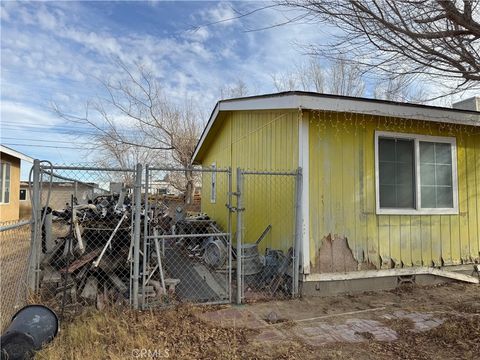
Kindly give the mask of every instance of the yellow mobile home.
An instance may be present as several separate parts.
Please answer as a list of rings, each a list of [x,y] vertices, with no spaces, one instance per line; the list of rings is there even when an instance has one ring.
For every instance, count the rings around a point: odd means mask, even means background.
[[[284,171],[302,169],[298,212],[300,233],[300,267],[304,286],[310,282],[387,277],[417,274],[432,278],[438,268],[472,270],[472,264],[480,261],[480,109],[466,110],[303,92],[280,93],[220,101],[215,108],[196,148],[193,159],[194,163],[211,166],[249,169],[263,171]],[[226,206],[223,200],[202,205],[207,213],[217,213],[214,208]],[[259,212],[265,212],[265,206],[254,204]],[[285,193],[276,193],[269,197],[282,197]]]

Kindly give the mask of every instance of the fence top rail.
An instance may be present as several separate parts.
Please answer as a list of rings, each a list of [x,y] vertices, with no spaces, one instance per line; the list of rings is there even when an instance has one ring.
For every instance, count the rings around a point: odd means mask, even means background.
[[[31,224],[33,222],[30,220],[23,220],[25,221],[20,221],[12,224],[4,225],[0,225],[0,232],[1,232],[14,229],[27,225]]]
[[[42,170],[45,171],[45,169],[62,170],[88,171],[96,171],[117,172],[136,172],[136,168],[119,168],[111,167],[113,168],[105,167],[99,167],[77,166],[71,166],[55,165],[51,166],[53,167],[48,166],[46,167],[42,167]]]
[[[299,174],[298,170],[287,172],[265,171],[245,170],[240,170],[241,174],[246,175],[263,175],[282,176],[295,176]]]
[[[55,178],[56,178],[67,181],[75,182],[89,187],[96,188],[97,188],[97,185],[93,183],[89,183],[85,182],[75,179],[63,176],[44,169],[42,169],[42,173],[46,174]]]
[[[227,173],[231,172],[231,169],[227,168],[185,168],[165,167],[148,167],[149,172],[150,171],[172,171],[181,172],[185,171],[200,172],[210,172],[223,173]]]

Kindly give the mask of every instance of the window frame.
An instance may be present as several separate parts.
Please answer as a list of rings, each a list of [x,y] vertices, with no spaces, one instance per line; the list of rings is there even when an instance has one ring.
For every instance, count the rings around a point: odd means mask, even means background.
[[[376,215],[459,215],[458,198],[458,186],[457,163],[457,152],[456,137],[435,136],[385,131],[375,131],[375,169]],[[411,209],[391,208],[380,208],[380,201],[379,161],[379,138],[390,138],[414,140],[414,168],[415,208]],[[420,153],[420,142],[446,143],[451,145],[452,167],[452,182],[453,208],[422,208],[421,205]]]
[[[217,162],[213,162],[211,165],[211,170],[212,168],[211,175],[210,194],[210,203],[214,204],[216,203],[217,187],[217,176],[216,168],[217,170],[216,163]]]
[[[0,165],[2,168],[2,174],[1,172],[2,177],[2,181],[0,189],[1,193],[0,200],[0,205],[6,205],[10,204],[11,200],[11,186],[12,170],[12,166],[11,162],[2,160],[0,161]],[[9,174],[8,190],[9,196],[9,201],[7,202],[4,201],[6,185],[6,166],[8,165],[10,169]],[[5,165],[5,169],[3,169],[4,164]]]

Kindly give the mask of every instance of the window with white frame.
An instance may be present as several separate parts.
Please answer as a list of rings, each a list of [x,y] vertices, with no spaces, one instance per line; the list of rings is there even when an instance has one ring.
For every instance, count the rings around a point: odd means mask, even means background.
[[[1,161],[0,164],[0,203],[9,203],[10,197],[10,178],[11,174],[10,171],[11,163]]]
[[[216,182],[216,171],[213,171],[209,174],[211,174],[211,182],[210,195],[210,199],[211,203],[216,203],[216,187],[217,189]],[[216,170],[216,163],[212,163],[211,168],[213,169],[211,170]]]
[[[442,137],[386,132],[375,132],[376,194],[376,204],[377,214],[453,214],[458,213],[458,199],[456,153],[456,139],[451,137]]]

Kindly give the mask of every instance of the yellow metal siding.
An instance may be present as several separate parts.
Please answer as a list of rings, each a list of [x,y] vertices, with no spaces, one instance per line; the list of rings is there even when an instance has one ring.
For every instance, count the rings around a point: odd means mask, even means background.
[[[364,263],[380,268],[422,265],[457,264],[479,260],[480,236],[480,202],[478,198],[480,186],[480,135],[478,129],[466,127],[445,126],[429,123],[338,113],[311,113],[310,118],[309,162],[310,166],[310,255],[312,266],[316,263],[322,241],[328,234],[346,237],[351,250],[360,267]],[[459,215],[411,216],[387,215],[376,216],[374,135],[376,130],[442,136],[455,136],[457,140]]]
[[[298,167],[298,126],[300,113],[296,110],[284,111],[241,111],[224,114],[216,128],[210,133],[206,148],[200,160],[203,167],[209,167],[214,162],[218,168],[232,167],[232,188],[236,191],[236,169],[239,167],[245,170],[272,171],[292,171]],[[245,242],[254,242],[267,226],[271,223],[272,229],[268,236],[262,244],[261,252],[266,245],[286,250],[291,244],[293,234],[294,212],[292,199],[295,191],[294,184],[294,178],[290,179],[247,175],[244,184],[245,193],[244,204],[246,208],[244,215],[246,233]],[[227,212],[225,206],[227,199],[226,177],[224,186],[218,181],[217,194],[217,200],[215,204],[210,203],[210,175],[206,174],[203,178],[202,195],[202,210],[217,221],[225,228],[227,221]],[[283,211],[272,211],[272,209],[284,209],[289,206],[293,209],[289,213],[291,218],[286,222]],[[235,215],[232,219],[233,231],[235,231]],[[233,204],[236,205],[236,201],[233,197]]]

